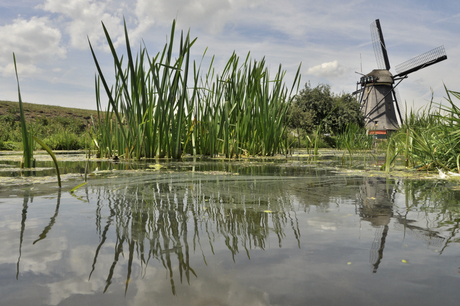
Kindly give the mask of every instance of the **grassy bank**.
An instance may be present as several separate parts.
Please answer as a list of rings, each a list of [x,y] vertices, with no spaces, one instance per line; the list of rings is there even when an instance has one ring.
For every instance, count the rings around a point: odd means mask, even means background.
[[[83,149],[89,145],[90,139],[87,132],[88,126],[91,121],[91,115],[96,115],[97,111],[56,106],[44,105],[28,103],[23,103],[23,109],[26,122],[30,130],[33,131],[34,135],[41,139],[53,150],[66,150]],[[0,150],[22,150],[22,141],[19,102],[0,101]],[[41,147],[37,145],[36,150]]]

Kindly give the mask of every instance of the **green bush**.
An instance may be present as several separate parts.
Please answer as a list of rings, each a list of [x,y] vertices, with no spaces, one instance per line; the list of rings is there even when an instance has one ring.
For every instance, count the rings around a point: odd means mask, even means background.
[[[32,135],[44,140],[47,145],[54,150],[74,150],[87,148],[91,145],[86,134],[86,124],[77,119],[68,117],[62,117],[48,118],[45,116],[39,116],[33,121],[27,122],[27,125]],[[0,150],[16,150],[21,149],[21,145],[22,139],[20,119],[13,109],[9,109],[7,114],[0,116]],[[40,146],[35,146],[35,149],[40,149]]]
[[[320,84],[313,89],[308,82],[295,98],[289,109],[288,123],[289,127],[302,129],[309,133],[313,133],[320,125],[322,133],[338,134],[343,132],[348,124],[353,123],[364,128],[364,118],[360,108],[360,103],[350,94],[343,93],[339,95],[332,93],[329,85]]]
[[[83,135],[81,136],[76,135],[75,133],[64,130],[62,130],[44,139],[44,143],[49,146],[53,150],[77,150],[85,148],[85,144]]]

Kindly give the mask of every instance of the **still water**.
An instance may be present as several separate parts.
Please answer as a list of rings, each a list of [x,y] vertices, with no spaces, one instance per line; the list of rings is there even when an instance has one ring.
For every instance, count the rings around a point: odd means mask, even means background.
[[[131,164],[116,165],[117,170],[96,172],[85,185],[70,194],[70,189],[81,183],[83,179],[77,177],[67,180],[60,191],[53,183],[12,185],[0,184],[0,305],[373,305],[458,305],[460,297],[460,193],[455,183],[438,180],[414,180],[344,172],[335,167],[313,166],[300,162],[252,162],[237,163],[216,162],[148,164],[134,169]]]

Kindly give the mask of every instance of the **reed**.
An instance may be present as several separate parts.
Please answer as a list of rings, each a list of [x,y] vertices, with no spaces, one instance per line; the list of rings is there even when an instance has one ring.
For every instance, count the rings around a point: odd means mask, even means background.
[[[411,111],[406,114],[404,123],[398,131],[389,139],[389,147],[391,147],[387,152],[387,156],[385,165],[385,169],[389,171],[392,165],[400,156],[404,158],[405,167],[412,167],[422,170],[432,170],[441,169],[445,171],[456,171],[460,173],[460,133],[458,129],[460,122],[460,110],[454,103],[453,98],[460,99],[460,93],[446,89],[447,98],[448,105],[431,103],[424,109],[417,111]]]
[[[13,53],[13,57],[16,79],[17,81],[18,97],[20,112],[21,132],[22,136],[23,152],[23,159],[21,163],[21,168],[31,168],[35,166],[35,161],[33,157],[33,140],[30,136],[26,124],[23,107],[20,89],[15,53]]]
[[[368,150],[372,149],[374,143],[374,139],[372,135],[369,135],[364,127],[361,127],[354,123],[350,123],[345,127],[343,132],[336,136],[336,147],[339,149],[345,149],[349,151],[364,150]]]
[[[59,187],[61,187],[61,184],[60,173],[56,157],[50,148],[43,142],[34,136],[32,135],[31,137],[45,149],[52,159],[54,163],[56,169],[58,184]]]
[[[285,86],[283,81],[285,74],[280,65],[272,80],[264,58],[259,61],[251,60],[249,52],[243,62],[234,52],[221,73],[217,74],[213,66],[214,57],[205,74],[201,75],[201,64],[191,60],[191,48],[197,39],[190,39],[190,34],[181,33],[178,52],[173,53],[175,38],[175,21],[173,21],[169,41],[162,51],[151,57],[143,44],[135,58],[130,47],[129,37],[125,22],[126,64],[123,56],[118,55],[106,27],[102,24],[104,32],[114,60],[115,74],[115,84],[110,87],[89,41],[98,74],[96,78],[96,100],[99,117],[94,124],[93,137],[102,156],[112,156],[116,154],[129,158],[142,158],[165,157],[177,159],[184,154],[214,156],[221,153],[228,158],[244,155],[272,155],[282,151],[287,109],[300,82],[300,65],[290,90]],[[101,97],[102,86],[110,102],[102,119]]]
[[[53,160],[56,169],[58,182],[58,186],[61,187],[60,173],[59,170],[57,160],[51,149],[43,142],[31,134],[27,129],[23,108],[21,95],[20,91],[19,80],[17,70],[16,58],[13,52],[13,57],[16,77],[18,86],[18,95],[20,110],[20,115],[22,135],[23,147],[23,160],[20,167],[28,168],[35,167],[35,160],[33,157],[34,140],[37,142],[46,150]]]

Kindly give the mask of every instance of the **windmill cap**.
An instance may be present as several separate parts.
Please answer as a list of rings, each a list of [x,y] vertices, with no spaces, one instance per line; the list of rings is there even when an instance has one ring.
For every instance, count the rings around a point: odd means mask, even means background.
[[[387,70],[385,69],[375,69],[365,76],[369,76],[372,77],[376,80],[375,83],[380,84],[378,83],[382,83],[393,84],[394,83],[392,74]]]

